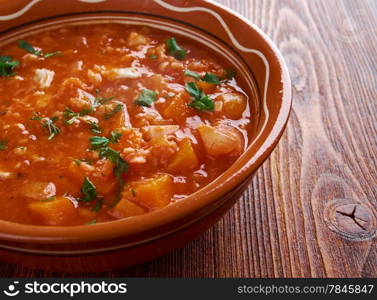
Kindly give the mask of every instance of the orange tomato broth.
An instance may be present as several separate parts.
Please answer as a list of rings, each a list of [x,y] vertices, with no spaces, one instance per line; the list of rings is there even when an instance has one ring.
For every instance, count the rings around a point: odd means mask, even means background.
[[[130,26],[119,24],[67,26],[38,33],[23,38],[36,52],[32,53],[16,41],[2,46],[0,54],[19,62],[9,75],[0,78],[0,219],[28,224],[45,225],[68,225],[91,224],[143,214],[182,199],[213,181],[239,157],[247,146],[254,124],[248,97],[237,82],[237,76],[227,76],[229,66],[223,64],[223,59],[197,43],[175,35],[178,45],[186,51],[185,57],[179,57],[166,42],[173,34],[146,27]],[[194,82],[197,88],[211,99],[213,110],[200,110],[189,105],[194,99],[184,87],[187,82]],[[140,106],[137,101],[145,90],[156,97],[150,107]],[[93,149],[92,137],[99,137],[108,142],[107,147]],[[216,75],[220,83],[210,83],[203,79],[206,73]],[[184,75],[185,70],[194,72],[201,77]],[[116,156],[107,155],[106,148],[111,148]],[[116,174],[116,165],[120,170],[120,175]],[[51,57],[44,56],[57,51]]]

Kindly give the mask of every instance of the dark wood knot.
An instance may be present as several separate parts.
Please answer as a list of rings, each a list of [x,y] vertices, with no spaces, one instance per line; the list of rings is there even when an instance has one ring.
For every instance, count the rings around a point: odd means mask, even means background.
[[[326,206],[324,214],[325,221],[328,227],[333,231],[345,238],[353,240],[367,240],[372,239],[376,236],[377,230],[377,221],[376,216],[372,209],[367,205],[359,203],[350,203],[350,200],[343,199],[329,202]]]

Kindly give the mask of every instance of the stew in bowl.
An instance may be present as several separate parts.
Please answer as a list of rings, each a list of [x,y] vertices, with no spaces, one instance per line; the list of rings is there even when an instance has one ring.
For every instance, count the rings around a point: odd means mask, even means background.
[[[104,24],[64,26],[30,35],[3,45],[0,50],[0,91],[3,96],[0,107],[0,219],[21,223],[40,225],[87,225],[140,215],[158,209],[185,198],[210,183],[228,168],[244,151],[248,145],[257,122],[256,113],[249,103],[256,100],[249,97],[237,79],[237,72],[227,63],[209,50],[183,37],[149,27],[110,23]]]

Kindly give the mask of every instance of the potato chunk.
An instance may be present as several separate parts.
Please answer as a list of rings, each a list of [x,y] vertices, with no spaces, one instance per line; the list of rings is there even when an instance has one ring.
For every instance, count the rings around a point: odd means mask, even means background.
[[[226,117],[231,119],[236,120],[241,118],[245,110],[247,105],[247,101],[245,96],[243,94],[239,93],[227,93],[222,95],[221,95],[215,100],[222,100],[223,104],[223,112],[226,116]]]
[[[162,112],[162,116],[167,119],[172,119],[177,122],[179,123],[184,122],[186,118],[190,115],[190,109],[187,104],[187,103],[181,94],[179,94],[179,95],[173,98]]]
[[[135,182],[129,184],[131,188],[134,192],[134,202],[146,208],[151,210],[161,208],[167,205],[170,201],[173,195],[173,181],[171,176],[167,174],[163,174],[153,178]]]
[[[179,148],[178,152],[174,155],[169,164],[167,170],[175,173],[184,172],[190,171],[195,169],[198,165],[199,162],[196,155],[189,138],[184,138],[179,144]]]
[[[66,197],[57,197],[53,200],[35,202],[29,204],[29,208],[33,215],[39,218],[43,224],[48,225],[67,225],[72,223],[77,216],[78,210],[74,205],[70,199]]]
[[[224,125],[220,125],[215,127],[206,125],[201,125],[198,129],[200,135],[204,145],[206,151],[208,155],[215,156],[224,155],[237,156],[242,153],[244,141],[240,133],[236,129]]]
[[[33,182],[28,182],[22,185],[21,188],[20,192],[23,196],[37,200],[42,200],[50,197],[55,195],[56,193],[56,188],[54,184],[52,183],[36,181],[31,181]]]
[[[109,214],[116,218],[124,218],[143,214],[146,212],[143,208],[136,204],[126,198],[122,198],[117,204],[110,212],[109,210]]]

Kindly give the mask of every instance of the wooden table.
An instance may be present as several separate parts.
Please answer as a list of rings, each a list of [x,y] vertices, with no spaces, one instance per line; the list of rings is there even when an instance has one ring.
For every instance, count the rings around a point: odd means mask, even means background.
[[[255,23],[272,38],[281,50],[289,67],[293,86],[293,109],[287,129],[275,151],[259,170],[247,191],[235,206],[217,225],[190,244],[161,258],[145,264],[119,271],[96,274],[79,274],[79,276],[206,277],[340,277],[377,276],[377,246],[376,239],[377,217],[377,23],[377,0],[218,0],[223,4],[235,10]],[[0,276],[68,276],[68,274],[57,274],[28,270],[18,266],[0,263]]]

